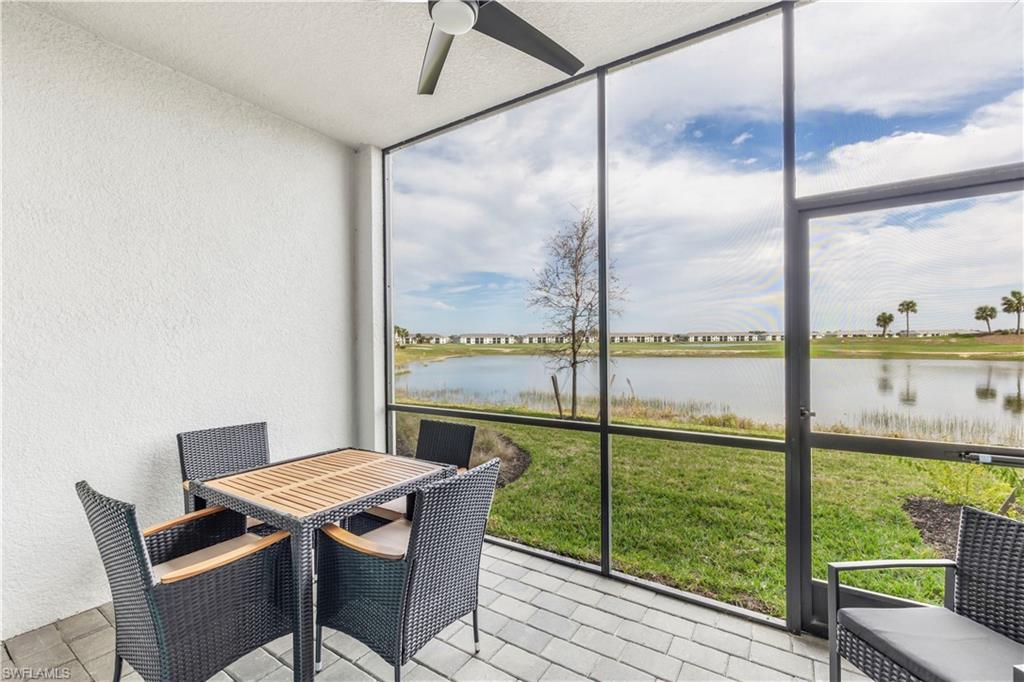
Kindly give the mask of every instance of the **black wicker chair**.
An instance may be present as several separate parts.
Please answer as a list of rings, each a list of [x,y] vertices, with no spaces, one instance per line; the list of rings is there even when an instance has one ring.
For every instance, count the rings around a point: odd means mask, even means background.
[[[1024,663],[1024,523],[965,506],[961,515],[956,561],[945,560],[869,561],[829,563],[828,599],[831,682],[839,682],[843,657],[874,680],[908,682],[1011,680],[1014,666]],[[849,570],[942,566],[946,572],[945,607],[877,608],[840,608],[840,574]]]
[[[476,427],[468,424],[427,420],[420,420],[416,454],[416,458],[451,465],[465,470],[469,467],[474,442]]]
[[[466,614],[473,613],[474,638],[479,649],[477,618],[479,566],[484,535],[500,464],[496,458],[466,473],[429,486],[418,493],[413,520],[400,519],[360,537],[334,525],[325,526],[320,535],[316,658],[319,665],[323,626],[340,630],[363,642],[393,666],[396,682],[400,680],[401,666],[440,631]]]
[[[429,420],[420,420],[415,458],[454,466],[461,470],[469,469],[475,436],[476,427],[468,424]],[[404,497],[372,508],[350,520],[349,529],[359,533],[361,528],[368,530],[402,517],[411,518],[411,511],[408,507],[408,499]]]
[[[269,463],[269,453],[266,421],[180,433],[177,437],[181,472],[184,489],[185,512],[189,513],[205,506],[205,501],[192,495],[188,490],[188,481],[195,479],[205,479],[229,474],[240,470],[263,466]]]
[[[122,661],[127,661],[146,681],[188,682],[205,680],[248,652],[292,631],[290,548],[284,530],[264,538],[245,533],[245,516],[217,507],[209,507],[140,532],[133,505],[104,496],[82,481],[75,485],[95,537],[112,592],[116,635],[114,681],[120,680]]]

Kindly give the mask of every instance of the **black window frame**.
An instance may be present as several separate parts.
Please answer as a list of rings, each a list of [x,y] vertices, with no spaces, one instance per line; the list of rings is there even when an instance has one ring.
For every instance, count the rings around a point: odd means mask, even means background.
[[[598,433],[600,439],[601,495],[601,565],[593,565],[489,536],[488,540],[724,612],[797,633],[827,634],[824,581],[813,579],[811,571],[811,449],[828,449],[880,455],[955,461],[976,461],[978,454],[999,455],[1001,465],[1024,466],[1024,448],[818,432],[811,427],[810,356],[809,221],[814,218],[1019,191],[1024,191],[1024,162],[834,192],[796,196],[794,2],[782,1],[579,74],[384,148],[382,165],[384,250],[385,390],[388,450],[394,452],[394,416],[404,413]],[[607,245],[607,96],[604,82],[609,72],[778,13],[782,15],[783,221],[785,328],[785,438],[774,439],[627,425],[610,421],[608,379],[610,337],[606,288],[608,268]],[[390,156],[393,152],[488,116],[512,108],[589,79],[596,79],[599,273],[601,287],[599,357],[601,415],[596,423],[400,403],[394,400],[394,383],[390,193],[391,187]],[[784,453],[785,461],[786,620],[630,576],[612,569],[611,438],[617,435]],[[852,598],[863,604],[906,603],[888,596],[850,588]]]

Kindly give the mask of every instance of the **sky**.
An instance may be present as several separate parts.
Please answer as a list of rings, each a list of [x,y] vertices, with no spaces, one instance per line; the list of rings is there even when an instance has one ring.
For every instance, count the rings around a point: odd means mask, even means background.
[[[782,330],[783,324],[782,235],[781,20],[774,16],[612,73],[608,78],[609,162],[609,249],[624,292],[611,323],[612,331]],[[807,195],[1024,160],[1024,3],[903,3],[819,2],[796,9],[796,38],[798,195]],[[546,238],[596,200],[596,86],[588,81],[394,153],[391,202],[395,322],[415,332],[527,333],[545,330],[544,314],[525,305],[533,277],[544,264]],[[1018,193],[812,221],[811,226],[811,327],[821,330],[871,328],[878,312],[893,312],[904,297],[919,301],[911,325],[918,328],[978,328],[972,311],[1024,286],[1024,206]],[[1001,313],[993,326],[1010,326],[1010,316]]]

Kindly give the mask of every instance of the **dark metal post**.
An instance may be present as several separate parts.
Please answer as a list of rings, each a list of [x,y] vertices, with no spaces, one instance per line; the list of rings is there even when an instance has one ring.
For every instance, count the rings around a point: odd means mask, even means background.
[[[610,575],[612,550],[611,537],[612,513],[611,506],[611,447],[608,427],[610,419],[608,377],[609,351],[608,254],[607,223],[608,204],[607,181],[607,144],[606,69],[598,69],[597,74],[597,182],[599,310],[599,375],[600,423],[601,537],[601,569],[603,574]]]
[[[810,491],[809,468],[810,454],[807,436],[809,432],[809,305],[808,246],[806,225],[795,208],[795,79],[793,33],[793,5],[787,2],[783,7],[783,175],[784,181],[785,345],[786,505],[786,618],[788,630],[800,633],[805,618],[810,616]]]
[[[836,566],[830,565],[828,569],[828,588],[827,595],[829,667],[830,682],[840,682],[841,676],[841,663],[838,650],[837,616],[839,608],[840,595],[839,572]]]

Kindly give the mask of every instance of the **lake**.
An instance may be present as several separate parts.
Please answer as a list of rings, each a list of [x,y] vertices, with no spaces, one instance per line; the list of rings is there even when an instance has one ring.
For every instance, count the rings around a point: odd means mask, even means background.
[[[859,432],[1024,446],[1024,416],[1022,410],[1024,363],[1011,361],[982,361],[947,359],[813,359],[812,364],[812,407],[817,413],[816,428],[825,429],[841,425]],[[682,412],[712,415],[733,414],[764,424],[783,424],[784,366],[782,358],[615,357],[610,368],[613,400],[630,398],[676,404]],[[482,355],[451,358],[431,363],[413,363],[395,379],[397,395],[452,404],[514,406],[555,411],[548,358],[528,355]],[[595,362],[580,370],[580,396],[597,397],[598,372]],[[568,372],[558,373],[564,403],[568,401],[569,385]]]

